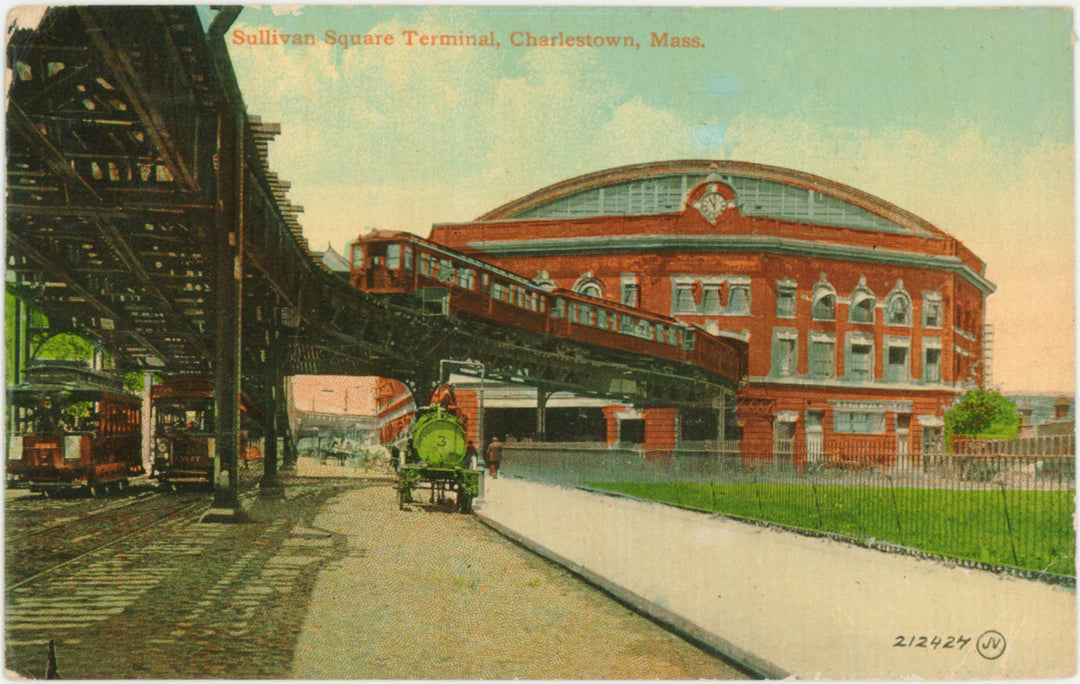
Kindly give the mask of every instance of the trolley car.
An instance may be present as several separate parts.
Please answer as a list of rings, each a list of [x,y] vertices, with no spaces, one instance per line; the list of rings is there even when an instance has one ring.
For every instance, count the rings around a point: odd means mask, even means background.
[[[410,430],[406,463],[398,468],[398,499],[400,508],[413,501],[413,490],[426,488],[430,493],[430,502],[439,502],[449,499],[451,493],[455,496],[458,509],[464,513],[470,512],[474,498],[479,495],[480,471],[469,468],[466,458],[465,428],[462,422],[456,415],[439,404],[434,404],[418,411]]]
[[[24,381],[8,389],[8,404],[14,409],[6,469],[9,479],[29,484],[29,489],[52,496],[62,490],[83,489],[92,495],[125,489],[131,478],[145,473],[141,457],[141,398],[125,389],[122,375],[117,372],[94,370],[82,361],[39,361],[26,369]]]
[[[207,376],[175,376],[151,387],[151,397],[154,456],[152,474],[162,488],[171,489],[182,484],[207,484],[213,482],[215,435],[215,402],[212,378]],[[242,394],[240,404],[241,423],[240,438],[240,457],[246,463],[261,458],[263,454],[256,437],[260,431],[261,415],[249,399]]]

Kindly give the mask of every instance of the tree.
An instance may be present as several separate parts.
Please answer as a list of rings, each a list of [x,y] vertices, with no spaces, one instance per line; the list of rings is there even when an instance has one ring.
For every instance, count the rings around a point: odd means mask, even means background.
[[[947,411],[944,417],[946,438],[951,440],[953,436],[961,437],[1017,439],[1021,419],[1013,402],[998,393],[985,390],[973,390],[966,393],[959,402]]]

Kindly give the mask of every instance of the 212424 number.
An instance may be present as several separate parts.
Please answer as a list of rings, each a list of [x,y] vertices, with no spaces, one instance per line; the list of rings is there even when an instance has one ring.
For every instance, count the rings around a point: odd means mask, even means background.
[[[908,647],[932,649],[963,649],[967,644],[971,642],[971,638],[963,636],[897,636],[893,644],[894,647]]]

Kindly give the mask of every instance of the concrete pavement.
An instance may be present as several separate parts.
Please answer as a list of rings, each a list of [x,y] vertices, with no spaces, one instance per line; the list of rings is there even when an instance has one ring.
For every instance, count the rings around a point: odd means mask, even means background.
[[[1074,590],[846,544],[641,501],[507,478],[487,480],[485,499],[476,506],[479,516],[539,551],[553,557],[627,599],[772,675],[832,679],[1063,678],[1076,673],[1076,596]]]

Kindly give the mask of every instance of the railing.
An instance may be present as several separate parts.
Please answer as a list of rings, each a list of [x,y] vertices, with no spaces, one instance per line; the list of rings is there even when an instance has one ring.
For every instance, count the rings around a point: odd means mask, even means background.
[[[1034,453],[1021,455],[951,454],[940,451],[916,453],[886,449],[884,441],[855,449],[851,443],[798,444],[792,441],[766,445],[746,442],[688,444],[667,452],[648,452],[632,445],[523,443],[504,445],[501,473],[550,484],[594,487],[700,510],[831,534],[863,543],[904,547],[935,555],[1059,576],[1074,575],[1075,453]]]

